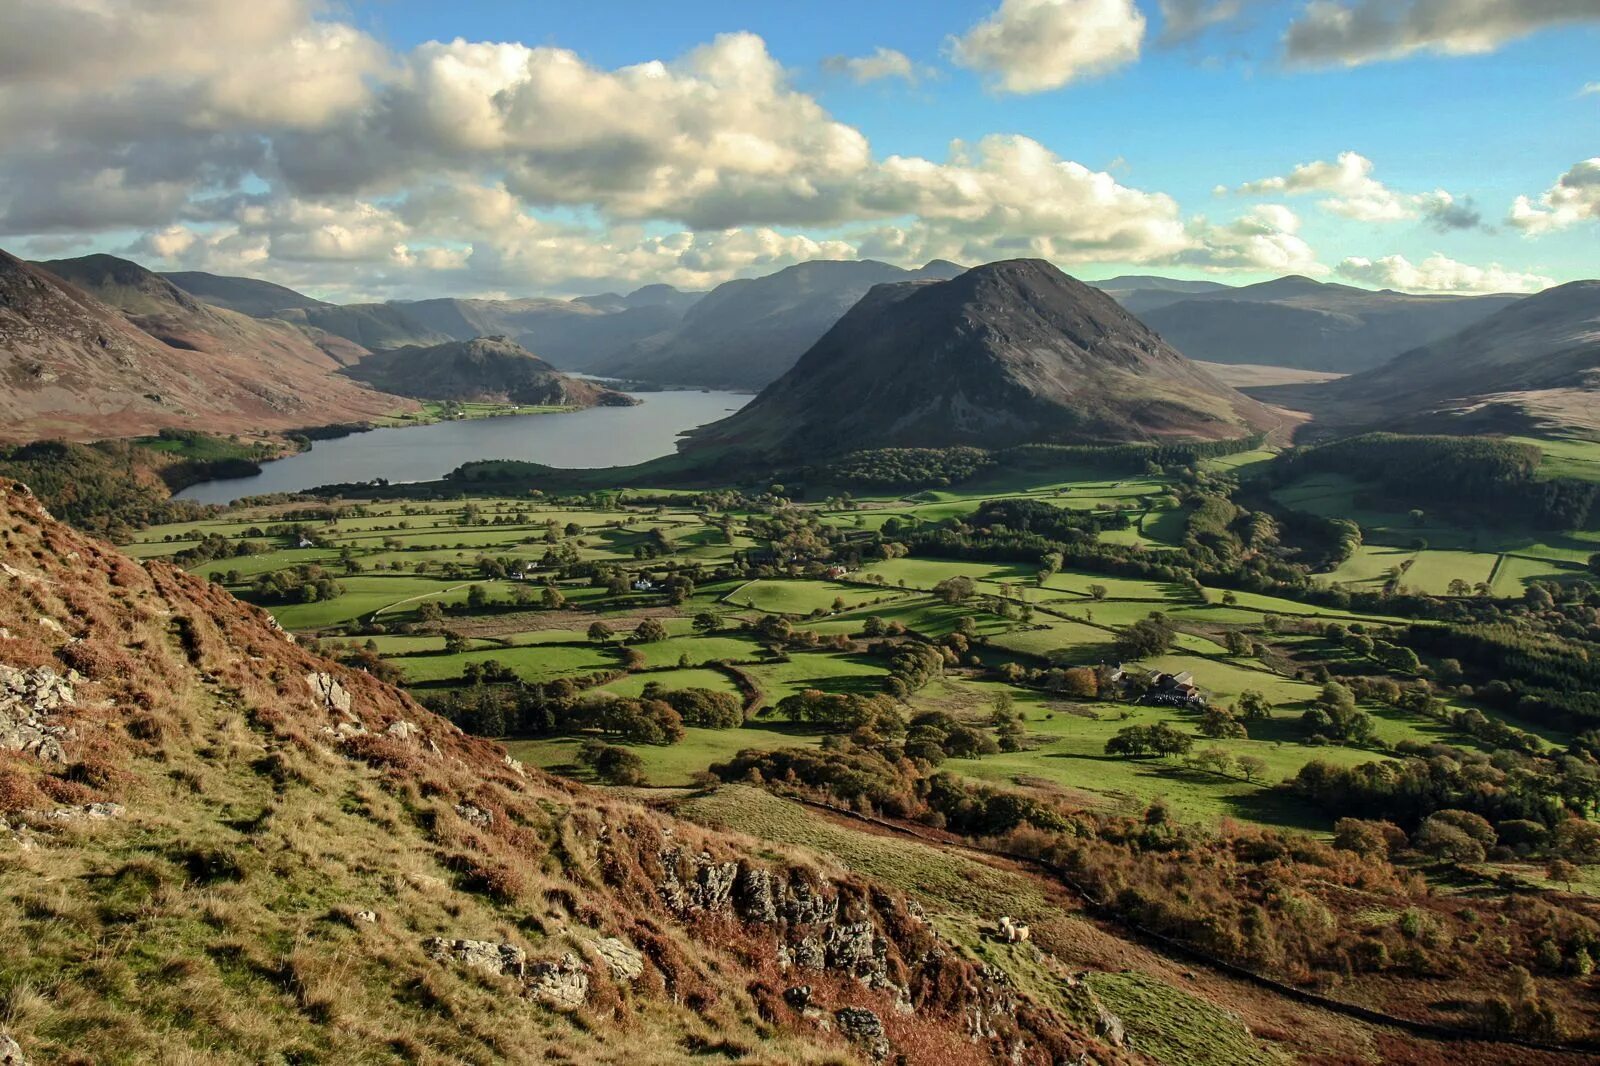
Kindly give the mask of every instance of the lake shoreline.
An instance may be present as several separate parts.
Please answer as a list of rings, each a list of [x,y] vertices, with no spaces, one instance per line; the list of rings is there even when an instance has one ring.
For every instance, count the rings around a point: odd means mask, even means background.
[[[496,459],[518,460],[580,470],[630,466],[674,454],[682,433],[728,416],[753,398],[752,394],[701,389],[652,392],[637,396],[638,405],[556,410],[488,412],[387,425],[365,423],[313,428],[303,431],[308,447],[259,464],[256,474],[198,481],[175,493],[172,498],[225,506],[245,497],[306,492],[328,485],[403,484],[434,481],[467,462]],[[432,436],[418,444],[424,430]]]

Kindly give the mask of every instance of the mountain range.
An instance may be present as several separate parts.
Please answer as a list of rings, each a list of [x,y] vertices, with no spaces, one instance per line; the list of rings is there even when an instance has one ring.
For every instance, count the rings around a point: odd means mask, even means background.
[[[1029,442],[1101,443],[1176,438],[1228,439],[1279,426],[1283,417],[1221,383],[1169,346],[1104,292],[1073,279],[1042,260],[1012,260],[973,268],[945,281],[928,279],[875,286],[786,373],[734,416],[689,433],[686,448],[798,460],[863,448],[970,445],[1000,447]]]
[[[937,260],[913,272],[872,260],[858,261],[818,261],[799,264],[762,278],[734,280],[721,285],[687,309],[679,323],[583,367],[598,374],[661,384],[756,390],[778,378],[876,284],[925,278],[944,279],[956,276],[964,268]]]
[[[1353,427],[1381,426],[1390,429],[1516,431],[1543,425],[1600,430],[1600,415],[1594,402],[1600,390],[1600,281],[1581,281],[1558,286],[1518,301],[1442,340],[1415,348],[1374,369],[1323,384],[1253,390],[1257,395],[1313,412],[1317,432],[1324,435]]]
[[[1193,359],[1224,363],[1258,364],[1351,374],[1380,365],[1403,351],[1444,338],[1520,300],[1518,295],[1451,296],[1406,294],[1390,290],[1376,291],[1291,276],[1253,285],[1177,293],[1168,288],[1119,290],[1119,299],[1168,342]]]

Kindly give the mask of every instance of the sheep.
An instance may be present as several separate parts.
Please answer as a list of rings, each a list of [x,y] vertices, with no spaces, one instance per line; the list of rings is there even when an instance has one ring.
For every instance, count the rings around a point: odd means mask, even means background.
[[[1007,943],[1020,943],[1028,940],[1030,935],[1029,927],[1025,924],[1016,921],[1008,916],[1002,916],[998,921],[1000,939]]]

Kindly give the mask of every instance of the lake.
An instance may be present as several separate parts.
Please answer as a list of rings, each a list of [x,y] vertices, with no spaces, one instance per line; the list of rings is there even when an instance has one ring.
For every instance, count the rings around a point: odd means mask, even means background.
[[[306,490],[320,485],[385,479],[392,483],[434,480],[471,460],[514,459],[567,468],[594,468],[630,465],[673,453],[680,433],[725,417],[751,401],[749,394],[713,391],[671,391],[635,394],[643,403],[634,407],[597,407],[577,412],[498,417],[442,422],[412,427],[380,429],[316,443],[310,451],[264,464],[260,475],[204,482],[177,493],[178,498],[204,503],[228,503],[242,496]]]

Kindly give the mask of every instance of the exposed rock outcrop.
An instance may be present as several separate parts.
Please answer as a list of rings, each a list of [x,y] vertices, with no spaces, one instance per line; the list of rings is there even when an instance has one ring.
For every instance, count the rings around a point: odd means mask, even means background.
[[[44,666],[31,670],[22,670],[0,664],[0,748],[32,755],[47,762],[62,762],[65,758],[60,739],[67,735],[67,728],[50,720],[55,713],[75,701],[73,681]]]
[[[604,937],[592,941],[592,945],[607,965],[614,979],[618,980],[635,981],[644,974],[644,955],[620,939],[613,937]]]
[[[559,960],[535,962],[528,967],[528,995],[559,1010],[573,1010],[582,1006],[586,1000],[590,986],[588,967],[575,955],[568,951]]]
[[[848,1007],[835,1010],[834,1015],[840,1033],[853,1043],[859,1046],[875,1061],[882,1061],[888,1058],[891,1050],[881,1019],[875,1012],[863,1008]]]
[[[521,978],[526,976],[528,968],[525,950],[510,944],[468,939],[453,939],[434,937],[424,941],[423,950],[429,957],[441,962],[450,962],[494,974]]]

